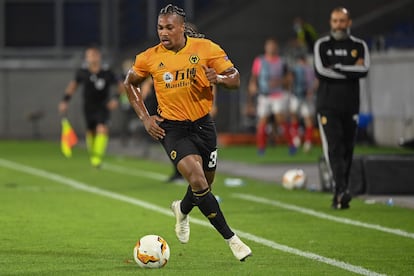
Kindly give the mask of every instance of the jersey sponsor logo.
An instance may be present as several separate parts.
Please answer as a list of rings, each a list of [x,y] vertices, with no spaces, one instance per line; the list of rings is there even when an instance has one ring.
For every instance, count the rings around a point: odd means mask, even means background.
[[[200,58],[196,55],[191,55],[189,58],[190,63],[193,64],[197,64],[199,62]]]
[[[334,50],[335,56],[347,56],[348,54],[347,50],[345,49],[336,49]]]
[[[326,53],[327,56],[333,56],[331,55],[340,56],[347,56],[348,54],[347,50],[345,49],[334,49],[334,51],[333,51],[330,49],[328,49]]]
[[[163,75],[163,78],[164,82],[169,83],[171,83],[174,79],[173,75],[171,75],[173,74],[169,72],[165,72]]]
[[[165,67],[164,63],[162,62],[160,62],[159,66],[158,64],[158,69],[161,69]]]
[[[191,86],[195,81],[196,72],[196,68],[194,66],[193,68],[189,68],[181,70],[177,70],[176,72],[172,73],[168,72],[164,73],[163,78],[166,84],[165,83],[165,88],[175,88]]]
[[[191,81],[180,81],[176,83],[171,84],[173,83],[166,83],[165,88],[177,88],[191,86]]]

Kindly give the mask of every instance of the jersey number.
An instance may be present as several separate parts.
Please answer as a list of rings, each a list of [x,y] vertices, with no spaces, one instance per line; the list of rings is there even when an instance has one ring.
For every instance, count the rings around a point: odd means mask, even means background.
[[[210,160],[208,164],[208,167],[211,168],[217,167],[216,166],[217,162],[217,150],[216,150],[210,153]]]

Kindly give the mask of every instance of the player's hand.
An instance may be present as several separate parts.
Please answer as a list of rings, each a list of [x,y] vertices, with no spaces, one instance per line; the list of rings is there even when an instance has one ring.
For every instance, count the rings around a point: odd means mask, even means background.
[[[67,113],[68,107],[68,103],[64,101],[61,101],[58,106],[58,110],[60,115],[63,115]]]
[[[355,63],[355,65],[364,65],[364,59],[363,58],[359,58]]]
[[[201,64],[203,65],[201,65],[205,72],[205,74],[207,78],[211,84],[217,84],[218,82],[218,75],[214,68],[210,68],[205,65]]]
[[[153,115],[143,120],[144,125],[146,130],[150,136],[157,140],[160,140],[164,138],[165,136],[165,130],[160,127],[159,124],[160,123],[164,120],[163,118],[157,115]]]

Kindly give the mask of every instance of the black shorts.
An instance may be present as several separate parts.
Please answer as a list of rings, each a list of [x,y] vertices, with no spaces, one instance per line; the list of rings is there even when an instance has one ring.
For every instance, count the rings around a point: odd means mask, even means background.
[[[217,136],[215,123],[209,114],[193,122],[189,121],[178,121],[164,120],[160,125],[166,132],[166,136],[160,141],[169,157],[176,167],[181,159],[188,155],[195,154],[200,155],[203,161],[203,169],[206,171],[213,171],[216,169],[217,161]]]
[[[89,109],[85,108],[84,110],[85,120],[86,125],[88,130],[95,130],[98,124],[102,124],[107,125],[109,121],[110,117],[110,113],[108,109],[105,107],[101,107],[103,108],[95,109]]]

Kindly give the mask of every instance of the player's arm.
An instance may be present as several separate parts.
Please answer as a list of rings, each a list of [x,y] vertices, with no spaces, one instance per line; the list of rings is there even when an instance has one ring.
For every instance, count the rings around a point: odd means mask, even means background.
[[[368,48],[365,42],[363,42],[362,45],[361,50],[358,52],[362,52],[361,54],[353,65],[344,65],[340,64],[335,66],[335,69],[339,72],[345,74],[348,78],[353,79],[364,77],[367,75],[370,64],[370,60],[368,52]]]
[[[130,103],[137,115],[144,124],[147,131],[153,138],[157,139],[162,139],[165,135],[165,131],[157,125],[159,121],[160,123],[163,119],[156,115],[151,117],[144,103],[144,98],[139,87],[142,82],[147,78],[138,76],[132,68],[128,72],[124,82],[125,89]]]
[[[333,64],[329,64],[328,59],[329,61],[327,54],[326,55],[327,49],[325,48],[327,48],[326,44],[322,43],[323,41],[324,40],[320,39],[315,43],[314,50],[314,61],[315,71],[317,75],[319,78],[334,79],[346,79],[346,76],[337,70],[333,68],[334,66]]]
[[[258,91],[257,80],[257,75],[253,74],[252,73],[249,79],[248,86],[248,92],[250,96],[252,96],[256,95]]]
[[[115,110],[119,105],[119,100],[121,96],[125,93],[125,89],[122,81],[118,80],[116,82],[116,94],[114,94],[108,102],[107,104],[107,108],[110,110]]]
[[[238,70],[234,67],[229,68],[222,72],[218,74],[215,70],[216,69],[212,68],[202,65],[203,68],[205,72],[207,78],[212,84],[221,85],[227,88],[231,89],[235,89],[239,88],[240,84],[240,75]]]
[[[64,95],[58,106],[59,113],[62,115],[66,114],[68,108],[68,104],[70,100],[76,91],[78,87],[78,82],[77,84],[76,80],[71,80],[67,86],[65,90]]]

